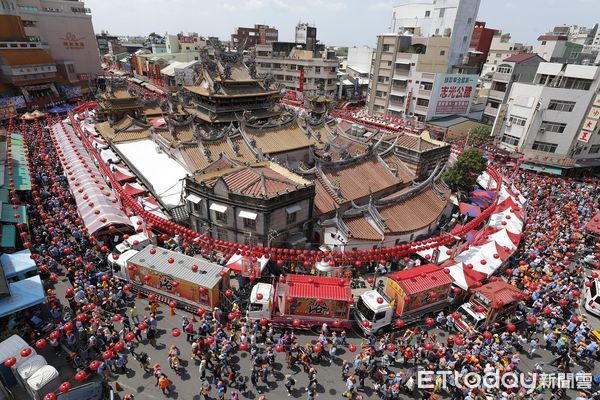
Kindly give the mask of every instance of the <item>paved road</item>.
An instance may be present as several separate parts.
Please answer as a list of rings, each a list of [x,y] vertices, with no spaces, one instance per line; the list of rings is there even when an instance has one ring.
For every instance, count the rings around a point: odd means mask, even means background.
[[[201,400],[199,393],[201,383],[197,361],[190,361],[189,356],[190,344],[186,342],[186,335],[182,333],[181,337],[175,338],[171,335],[172,328],[181,328],[182,316],[192,317],[187,313],[177,310],[175,316],[171,316],[167,305],[161,305],[157,315],[159,329],[158,346],[154,348],[144,340],[136,351],[144,350],[151,358],[151,365],[157,361],[173,383],[171,393],[168,398],[183,400]],[[154,384],[155,380],[150,373],[145,373],[129,354],[128,374],[111,377],[109,381],[114,389],[116,381],[124,390],[116,393],[121,396],[126,393],[134,393],[137,399],[162,399],[166,398]],[[317,367],[319,384],[318,393],[321,399],[341,399],[345,388],[341,378],[341,360],[347,358],[350,362],[355,356],[346,349],[342,349],[337,360],[331,366],[327,360]],[[306,398],[305,389],[308,382],[307,375],[298,369],[290,371],[285,363],[283,354],[277,354],[275,376],[270,379],[270,387],[261,386],[261,390],[268,400],[285,398],[287,394],[283,385],[284,374],[290,373],[295,377],[296,385],[292,398]],[[554,358],[550,352],[540,348],[532,357],[522,353],[522,361],[519,369],[524,372],[533,371],[535,365],[540,362],[546,364],[546,371],[555,370],[547,365]],[[185,372],[179,377],[170,370],[167,359],[168,347],[175,343],[182,352],[182,362]],[[249,353],[238,351],[232,355],[230,362],[240,373],[248,378],[252,367]],[[50,356],[50,363],[58,362],[61,374],[70,378],[75,374],[72,368],[65,365],[64,361],[54,359],[51,354],[44,354]],[[69,284],[66,278],[61,278],[56,285],[57,294],[62,298]],[[299,341],[302,345],[317,338],[315,334],[298,332]],[[141,317],[148,313],[146,300],[135,299]],[[367,387],[362,393],[365,398],[378,398],[371,388],[373,384],[367,379]],[[360,348],[361,338],[351,333],[349,340]],[[260,395],[253,390],[240,398],[255,399]],[[591,316],[589,321],[600,328],[600,320]],[[440,340],[446,337],[446,332],[439,331]],[[571,372],[577,372],[580,367],[574,366]],[[117,330],[122,327],[120,322],[115,324]],[[228,389],[227,400],[233,389]],[[571,397],[575,398],[575,392],[571,391]],[[217,397],[213,390],[211,398]],[[248,388],[252,387],[248,381]]]

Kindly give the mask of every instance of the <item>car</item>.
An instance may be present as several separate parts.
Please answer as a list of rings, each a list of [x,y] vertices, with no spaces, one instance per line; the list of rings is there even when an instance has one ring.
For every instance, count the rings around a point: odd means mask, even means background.
[[[114,400],[114,393],[111,387],[106,383],[97,381],[95,382],[91,382],[74,388],[65,393],[61,393],[56,396],[56,400]]]
[[[588,312],[596,316],[600,316],[600,279],[596,278],[590,278],[589,280],[593,284],[589,286],[585,285],[584,307]]]

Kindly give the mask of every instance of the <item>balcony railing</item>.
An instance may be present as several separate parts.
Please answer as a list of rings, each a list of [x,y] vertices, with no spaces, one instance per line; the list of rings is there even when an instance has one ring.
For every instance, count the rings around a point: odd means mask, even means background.
[[[496,81],[505,82],[509,82],[512,74],[510,73],[505,73],[495,72],[493,75],[492,80]]]
[[[484,110],[484,114],[496,117],[498,113],[499,108],[494,108],[490,106],[486,106]]]
[[[426,114],[428,110],[428,106],[416,105],[415,104],[415,109],[414,107],[415,112],[419,113]]]
[[[419,95],[425,97],[430,97],[431,95],[431,90],[421,89],[419,89],[418,94]]]
[[[505,94],[506,93],[498,90],[490,90],[489,93],[489,97],[492,98],[497,99],[501,101],[504,99]]]

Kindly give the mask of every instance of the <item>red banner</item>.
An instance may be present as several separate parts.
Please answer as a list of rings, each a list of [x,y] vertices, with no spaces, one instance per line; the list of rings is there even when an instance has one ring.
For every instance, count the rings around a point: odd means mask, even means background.
[[[299,83],[298,90],[299,92],[303,92],[304,76],[304,71],[302,68],[300,71]]]

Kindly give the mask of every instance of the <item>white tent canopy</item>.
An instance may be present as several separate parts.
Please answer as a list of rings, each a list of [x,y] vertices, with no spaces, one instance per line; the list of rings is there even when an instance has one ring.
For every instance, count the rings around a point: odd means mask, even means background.
[[[502,265],[503,261],[500,257],[496,259],[493,255],[497,253],[496,241],[491,241],[479,246],[472,246],[467,250],[458,255],[455,259],[457,262],[461,262],[466,265],[471,264],[474,270],[485,274],[489,276],[492,274]],[[485,264],[482,264],[481,260],[485,260]]]
[[[447,252],[452,250],[447,247],[442,245],[438,247],[440,251],[440,253],[438,259],[436,263],[440,264],[450,259],[451,255],[452,254],[447,254]],[[427,260],[432,260],[434,249],[428,249],[421,251],[417,252],[418,255],[422,257],[427,259],[427,256],[431,257]]]
[[[496,242],[500,245],[508,248],[512,250],[512,251],[516,250],[517,247],[513,241],[512,241],[507,232],[507,229],[502,229],[492,234],[487,237],[491,240]]]

